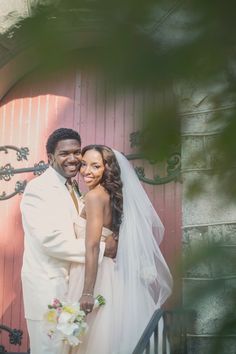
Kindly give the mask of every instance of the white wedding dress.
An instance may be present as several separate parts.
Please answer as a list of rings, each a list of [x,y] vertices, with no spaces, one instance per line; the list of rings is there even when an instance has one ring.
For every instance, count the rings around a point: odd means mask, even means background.
[[[111,336],[109,336],[112,327],[113,307],[112,301],[113,299],[114,277],[114,260],[104,256],[100,266],[99,264],[94,293],[95,297],[100,294],[106,299],[106,305],[100,307],[94,310],[88,315],[86,319],[89,329],[82,339],[82,344],[74,348],[69,351],[70,354],[112,354],[111,341]],[[82,294],[84,283],[84,275],[85,265],[80,263],[81,264],[72,264],[70,272],[69,287],[67,299],[72,302],[78,302]],[[83,217],[79,216],[78,221],[78,236],[85,239],[86,221]],[[112,231],[107,228],[103,227],[102,232],[102,239],[104,240],[107,236],[112,234]],[[79,209],[81,212],[84,206],[82,197],[80,198],[79,205]]]
[[[131,354],[150,319],[155,310],[161,307],[171,293],[172,279],[169,269],[161,253],[159,246],[164,234],[164,228],[158,216],[140,182],[128,160],[120,153],[113,150],[115,154],[121,170],[121,178],[123,185],[123,217],[119,232],[118,250],[116,260],[104,257],[98,269],[94,295],[102,295],[106,300],[106,304],[100,308],[92,311],[87,317],[89,329],[83,339],[83,343],[69,351],[65,349],[64,354]],[[84,264],[73,264],[71,268],[68,297],[68,301],[78,301],[82,293],[84,282]],[[86,225],[86,220],[79,215],[79,237],[85,237]],[[159,327],[159,351],[162,346],[162,321]],[[102,238],[106,237],[112,232],[108,229],[103,227]],[[83,200],[80,198],[80,210],[83,210]]]

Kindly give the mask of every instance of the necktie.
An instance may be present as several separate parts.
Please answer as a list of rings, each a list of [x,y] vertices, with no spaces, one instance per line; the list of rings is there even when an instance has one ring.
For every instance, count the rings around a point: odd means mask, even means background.
[[[70,194],[76,208],[77,212],[79,212],[78,200],[77,200],[74,189],[73,190],[73,186],[70,180],[67,180],[66,185],[67,188]]]

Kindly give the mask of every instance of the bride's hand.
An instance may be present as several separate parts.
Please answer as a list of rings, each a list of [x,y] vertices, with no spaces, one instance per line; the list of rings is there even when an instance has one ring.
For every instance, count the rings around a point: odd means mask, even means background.
[[[74,223],[73,225],[76,239],[77,238],[79,238],[79,228],[78,224]]]
[[[80,301],[79,300],[81,310],[83,310],[86,314],[86,315],[91,312],[92,312],[94,305],[94,298],[92,294],[85,294],[81,296]]]

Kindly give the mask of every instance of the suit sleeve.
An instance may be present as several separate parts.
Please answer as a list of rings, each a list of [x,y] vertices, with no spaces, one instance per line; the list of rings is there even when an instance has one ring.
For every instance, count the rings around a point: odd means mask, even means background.
[[[76,239],[74,234],[68,234],[68,232],[73,233],[73,230],[64,230],[60,226],[62,221],[63,215],[55,211],[55,206],[52,201],[48,197],[43,190],[35,192],[31,186],[27,186],[22,199],[21,206],[22,220],[25,233],[27,233],[29,237],[32,237],[47,255],[53,257],[72,262],[85,263],[85,243],[83,239]],[[101,262],[105,249],[105,243],[101,241],[100,246],[99,262]],[[63,208],[59,204],[56,208]]]

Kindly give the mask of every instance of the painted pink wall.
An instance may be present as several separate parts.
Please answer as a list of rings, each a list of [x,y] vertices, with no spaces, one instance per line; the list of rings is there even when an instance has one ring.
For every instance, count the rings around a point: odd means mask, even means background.
[[[139,126],[137,118],[141,110],[147,103],[145,93],[116,92],[106,83],[85,72],[79,72],[73,68],[69,72],[52,74],[43,79],[36,73],[28,76],[13,87],[0,104],[0,145],[15,145],[19,147],[29,147],[30,153],[27,161],[17,162],[14,153],[5,154],[0,151],[0,166],[4,166],[8,162],[17,168],[31,166],[42,160],[47,161],[45,153],[45,143],[50,132],[59,127],[70,127],[80,131],[83,145],[91,143],[102,143],[115,148],[127,154],[136,151],[130,147],[129,137],[130,133],[138,130]],[[23,241],[23,234],[19,210],[19,203],[22,196],[18,195],[8,200],[0,202],[0,218],[1,222],[0,233],[0,322],[15,328],[21,328],[26,332],[23,310],[20,277],[20,270],[22,261]],[[149,196],[160,216],[166,228],[165,238],[162,244],[162,250],[170,266],[174,269],[174,261],[176,254],[180,254],[181,224],[181,216],[180,185],[175,182],[160,186],[144,186]],[[0,181],[0,195],[4,189],[8,193],[13,191],[17,180],[34,178],[32,173],[14,176],[10,182]],[[7,337],[3,333],[0,337],[0,343],[3,343],[8,351],[17,351],[16,346],[7,345]],[[28,340],[25,334],[20,351],[26,350],[28,346]],[[148,167],[149,171],[153,174],[152,167]],[[141,161],[135,164],[141,165]]]

